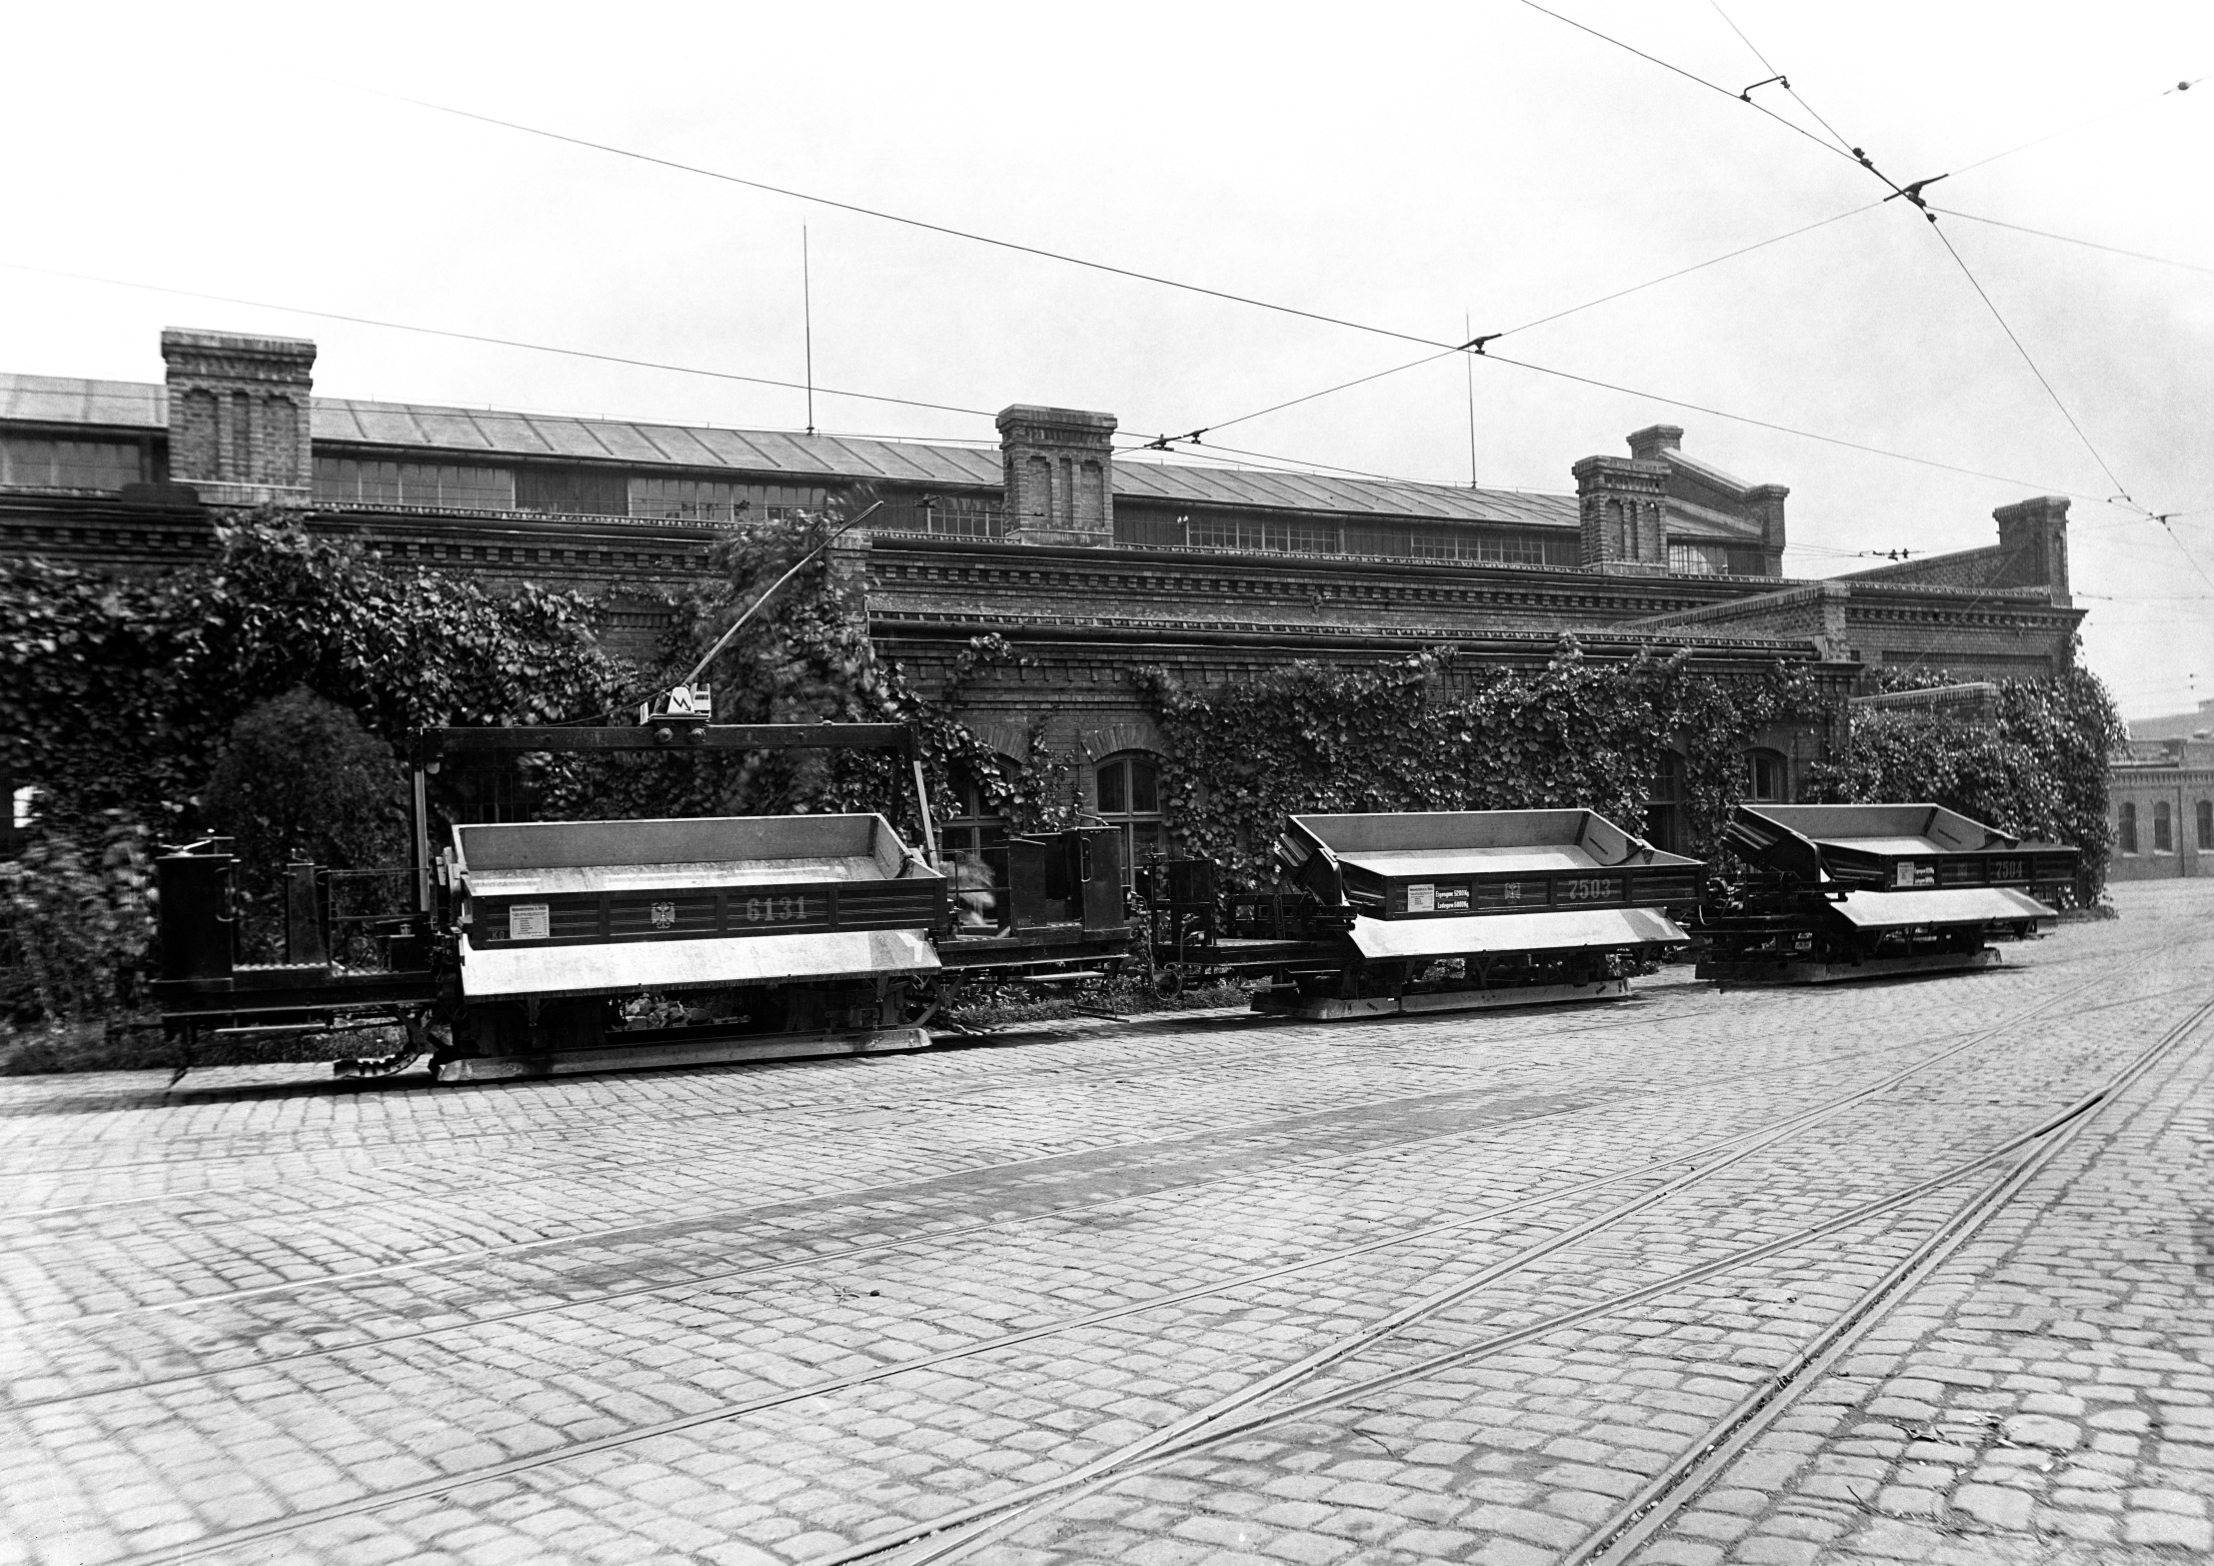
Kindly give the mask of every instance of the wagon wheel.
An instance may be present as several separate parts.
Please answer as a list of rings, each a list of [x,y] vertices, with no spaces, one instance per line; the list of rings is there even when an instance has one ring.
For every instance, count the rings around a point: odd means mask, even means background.
[[[1152,984],[1152,993],[1160,1000],[1172,1000],[1181,995],[1186,987],[1186,976],[1181,966],[1169,965],[1156,970]]]
[[[401,1049],[387,1056],[343,1059],[333,1062],[333,1075],[344,1078],[366,1078],[389,1077],[406,1069],[427,1051],[431,1052],[435,1063],[439,1053],[425,1012],[417,1009],[404,1019],[406,1042]]]
[[[899,1026],[923,1026],[950,1000],[952,983],[936,976],[926,981],[903,984],[896,992],[892,1010]]]

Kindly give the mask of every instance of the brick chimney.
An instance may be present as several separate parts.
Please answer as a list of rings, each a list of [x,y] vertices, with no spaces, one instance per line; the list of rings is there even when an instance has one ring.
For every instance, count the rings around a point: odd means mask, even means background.
[[[1638,430],[1627,436],[1633,459],[1645,462],[1662,461],[1662,452],[1680,450],[1684,430],[1679,426],[1658,424]]]
[[[1998,525],[2001,547],[2011,557],[2000,567],[1999,586],[2047,586],[2052,605],[2071,608],[2066,530],[2070,501],[2065,497],[2047,495],[2000,507],[1992,513]]]
[[[1766,574],[1781,576],[1782,558],[1787,542],[1785,519],[1785,502],[1790,492],[1788,486],[1770,483],[1754,485],[1745,492],[1744,499],[1748,510],[1761,526]]]
[[[1577,487],[1581,528],[1579,566],[1617,574],[1666,572],[1665,503],[1670,468],[1658,452],[1673,448],[1682,431],[1670,426],[1655,426],[1631,436],[1633,457],[1589,456],[1571,468]]]
[[[1030,543],[1095,545],[1113,543],[1111,438],[1118,421],[1110,414],[1018,404],[1001,411],[996,421],[1002,436],[1007,537]]]
[[[311,341],[168,328],[161,337],[168,395],[169,469],[171,480],[191,485],[206,504],[221,506],[304,504],[312,498],[313,460],[310,432],[311,372],[317,349]]]

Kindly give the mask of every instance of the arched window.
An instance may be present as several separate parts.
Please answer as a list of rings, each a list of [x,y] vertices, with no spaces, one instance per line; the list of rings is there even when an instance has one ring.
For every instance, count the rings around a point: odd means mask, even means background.
[[[2137,811],[2134,802],[2122,802],[2119,807],[2118,839],[2121,852],[2128,854],[2138,853]]]
[[[1789,801],[1788,766],[1785,756],[1773,750],[1757,749],[1746,752],[1743,781],[1743,798],[1750,803],[1780,803]]]
[[[958,769],[951,780],[951,815],[943,830],[943,853],[953,879],[955,893],[965,924],[988,925],[1005,924],[1004,900],[1009,881],[1008,822],[990,807],[977,780]]]
[[[2201,852],[2214,851],[2214,800],[2202,799],[2196,803],[2196,846]]]
[[[1663,751],[1658,757],[1654,774],[1649,782],[1645,813],[1644,836],[1655,848],[1672,853],[1680,852],[1684,836],[1682,812],[1684,761],[1682,756],[1672,751]]]
[[[2173,827],[2170,803],[2164,800],[2155,802],[2153,806],[2153,851],[2157,853],[2172,852],[2174,848]]]
[[[1100,761],[1096,772],[1098,815],[1106,822],[1121,829],[1123,872],[1126,883],[1132,880],[1134,870],[1152,854],[1168,852],[1167,826],[1161,805],[1157,757],[1141,752],[1125,752]]]

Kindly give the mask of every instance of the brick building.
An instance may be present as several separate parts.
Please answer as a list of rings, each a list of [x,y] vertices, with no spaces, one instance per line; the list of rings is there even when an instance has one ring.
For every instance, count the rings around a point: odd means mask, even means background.
[[[2214,866],[2214,700],[2201,702],[2195,711],[2131,722],[2129,741],[2114,753],[2109,767],[2110,799],[2117,848],[2109,873],[2114,879],[2162,879],[2204,875]]]
[[[1573,462],[1574,493],[1527,493],[1144,461],[1116,448],[1110,414],[1018,405],[1000,415],[998,447],[694,427],[314,397],[312,342],[171,329],[162,335],[162,384],[0,374],[0,551],[48,555],[123,573],[162,570],[204,548],[224,508],[271,502],[299,507],[313,529],[358,539],[392,559],[490,579],[580,589],[604,600],[610,643],[635,649],[651,642],[660,594],[681,584],[717,533],[869,483],[885,505],[840,551],[864,582],[873,638],[929,689],[976,634],[997,631],[1030,657],[971,685],[966,715],[1005,752],[1022,757],[1038,741],[1075,761],[1090,802],[1142,837],[1162,830],[1149,779],[1161,739],[1126,678],[1136,664],[1167,665],[1189,683],[1209,684],[1305,658],[1357,664],[1451,643],[1461,668],[1542,664],[1568,630],[1598,659],[1685,646],[1714,670],[1800,663],[1840,697],[1880,667],[1943,667],[1977,680],[2052,673],[2068,664],[2079,617],[2068,594],[2065,499],[2041,496],[1999,509],[1994,546],[1820,581],[1784,579],[1786,487],[1743,482],[1682,451],[1682,429],[1658,424],[1630,435],[1627,452]],[[1807,730],[1774,733],[1748,773],[1762,793],[1787,797],[1828,736]]]

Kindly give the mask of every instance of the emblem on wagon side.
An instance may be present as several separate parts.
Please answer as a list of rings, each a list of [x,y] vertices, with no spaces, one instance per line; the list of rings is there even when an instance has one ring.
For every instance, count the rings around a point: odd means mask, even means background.
[[[650,917],[652,925],[655,929],[669,929],[674,927],[676,920],[676,907],[673,901],[658,901],[650,904]]]

